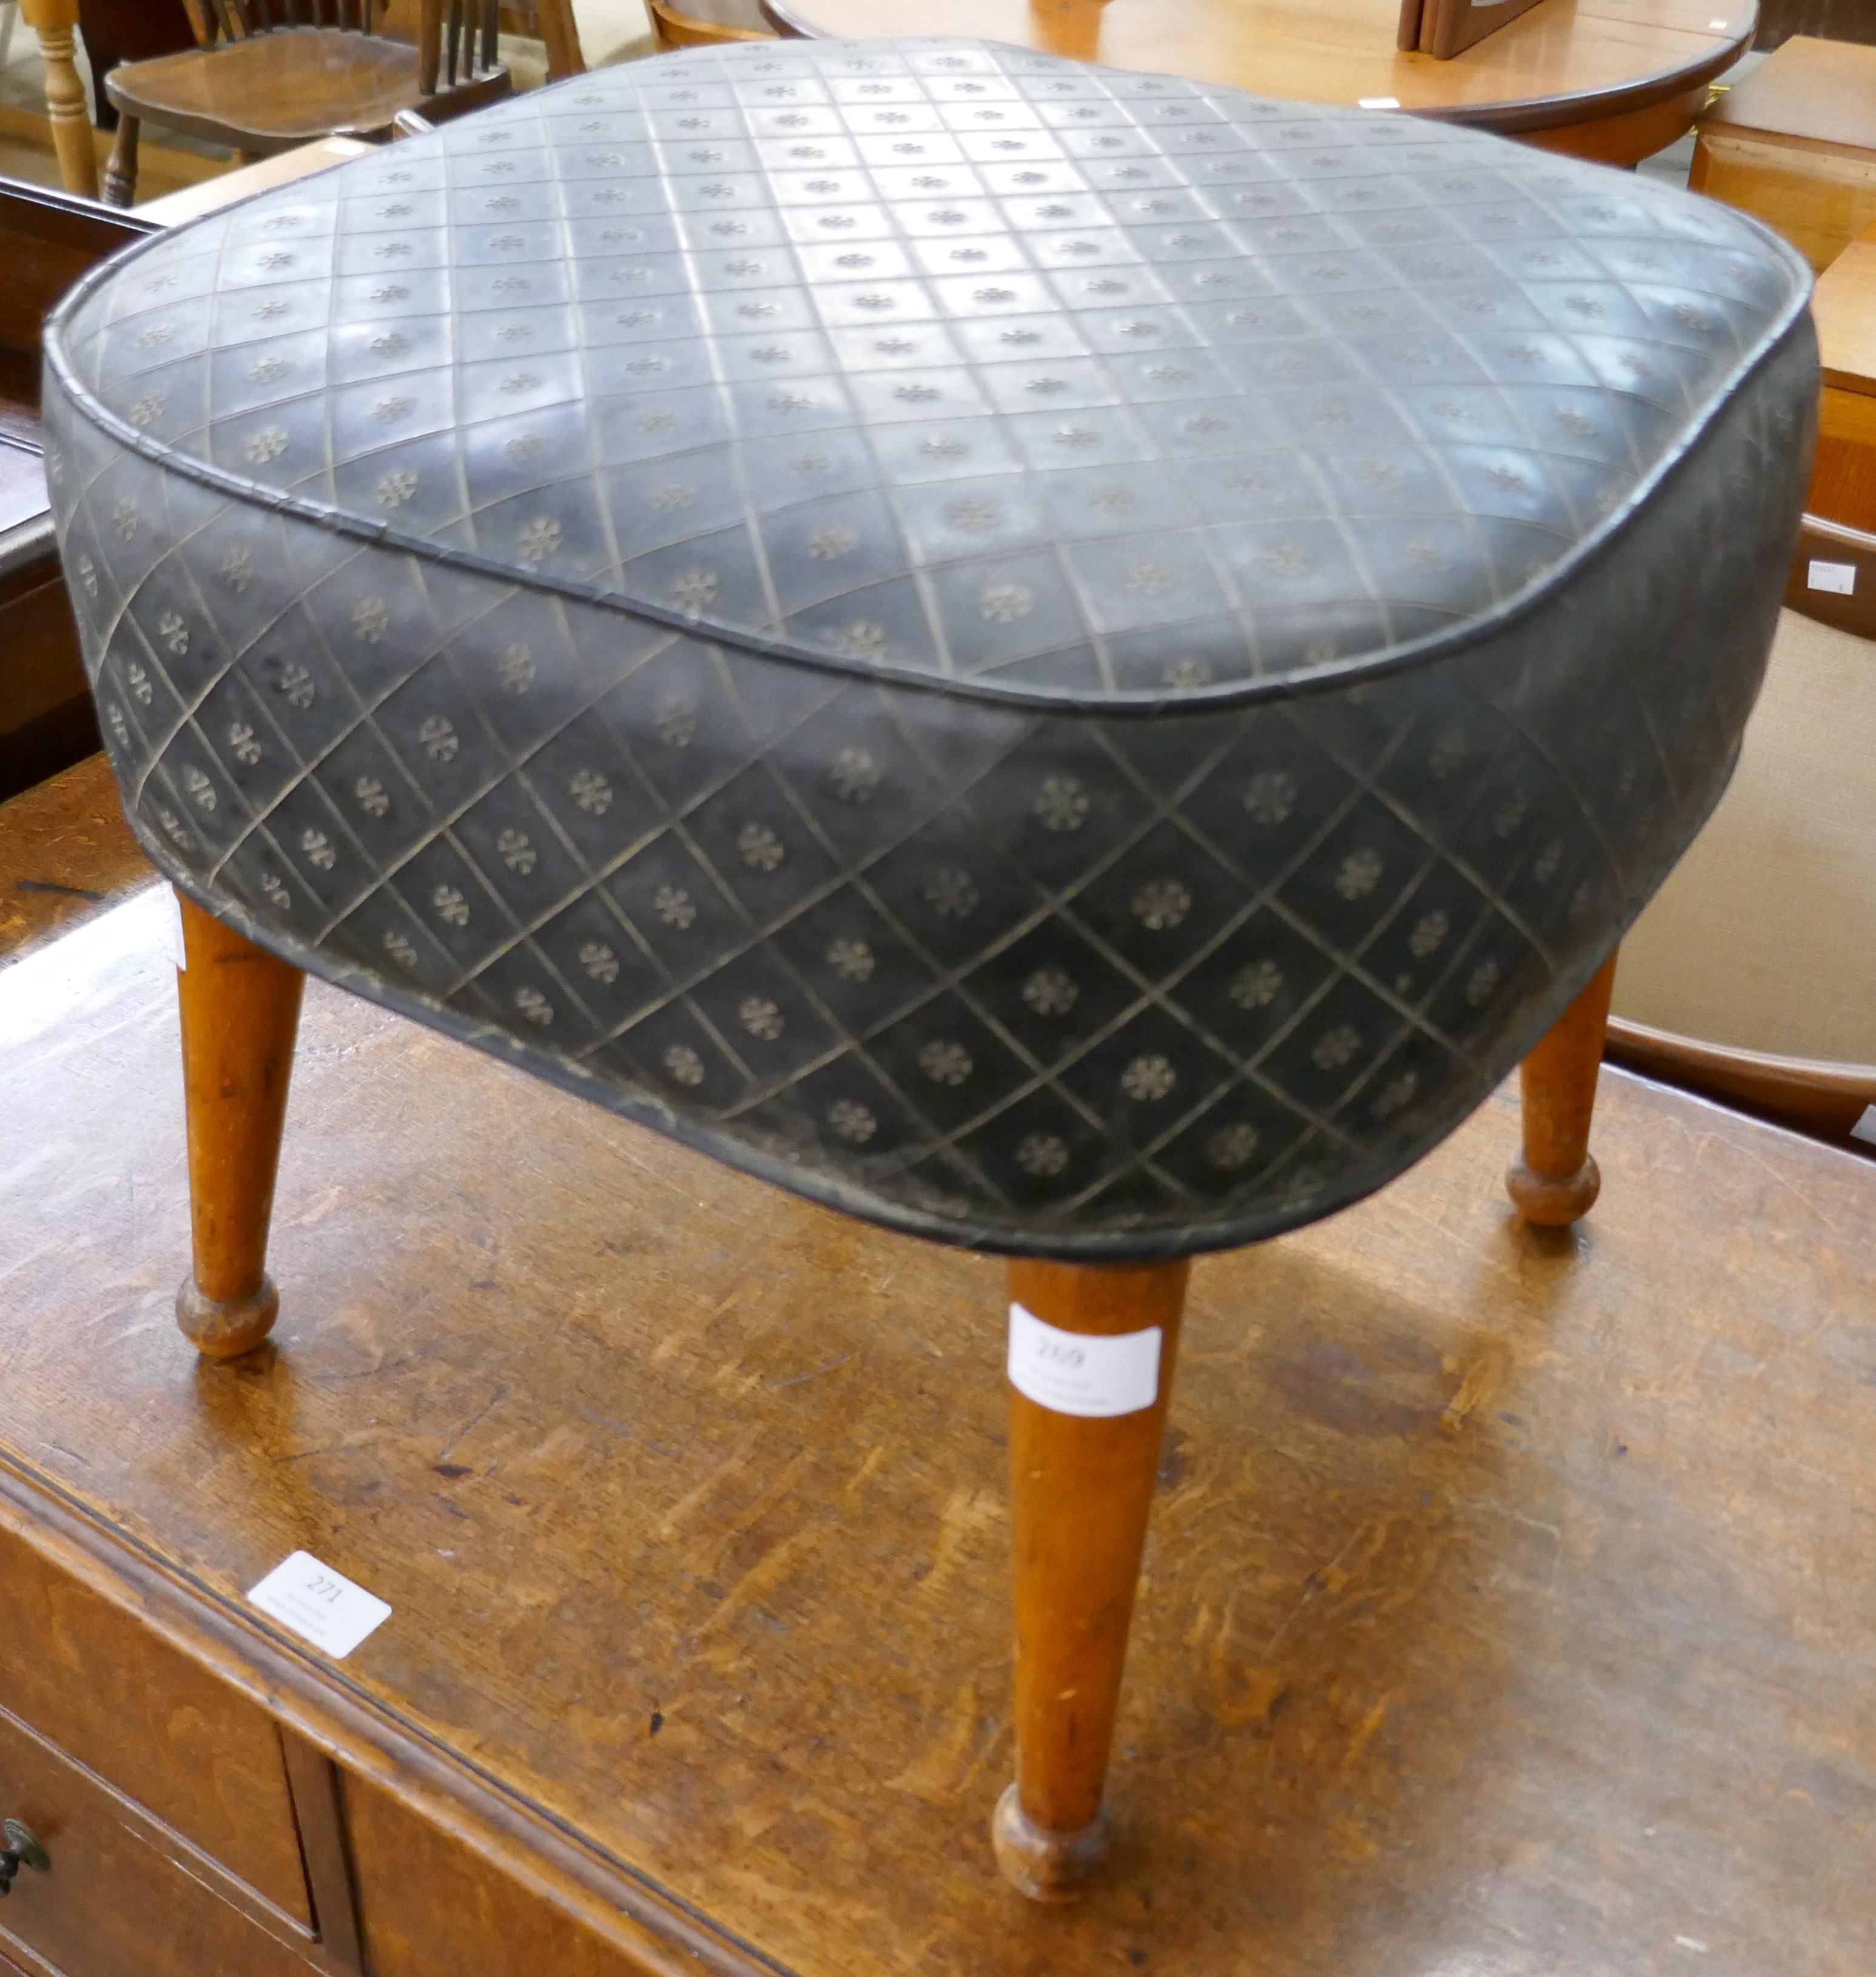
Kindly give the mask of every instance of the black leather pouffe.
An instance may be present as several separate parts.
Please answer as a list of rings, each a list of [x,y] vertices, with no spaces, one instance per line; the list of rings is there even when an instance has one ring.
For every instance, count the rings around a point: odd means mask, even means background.
[[[1474,1108],[1582,986],[1697,830],[1724,786],[1761,674],[1808,471],[1817,371],[1802,262],[1747,218],[1688,195],[1464,130],[941,41],[703,50],[584,77],[215,215],[136,249],[77,289],[48,330],[45,408],[64,553],[113,762],[142,841],[188,895],[278,955],[804,1194],[922,1236],[1067,1259],[1151,1259],[1247,1242],[1323,1214],[1388,1180]]]

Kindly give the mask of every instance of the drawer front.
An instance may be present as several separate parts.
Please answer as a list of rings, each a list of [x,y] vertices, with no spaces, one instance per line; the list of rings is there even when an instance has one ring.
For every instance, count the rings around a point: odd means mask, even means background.
[[[288,1915],[310,1925],[311,1911],[278,1729],[263,1711],[149,1634],[131,1616],[49,1564],[13,1532],[0,1528],[0,1705],[163,1821]]]
[[[0,1908],[0,1956],[33,1969],[37,1959],[65,1977],[318,1977],[307,1932],[259,1901],[176,1834],[60,1753],[16,1719],[0,1713],[0,1816],[21,1818],[44,1843],[53,1864],[48,1874],[23,1868]]]
[[[374,1977],[653,1977],[679,1962],[665,1945],[648,1946],[645,1960],[598,1936],[449,1836],[419,1820],[381,1791],[348,1774],[344,1781],[344,1801],[357,1890],[366,1967]],[[621,1916],[622,1930],[634,1926]]]

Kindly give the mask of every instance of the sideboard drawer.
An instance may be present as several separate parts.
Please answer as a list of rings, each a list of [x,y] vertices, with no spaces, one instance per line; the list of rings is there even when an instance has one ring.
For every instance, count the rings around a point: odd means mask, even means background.
[[[697,1968],[665,1945],[645,1936],[643,1955],[634,1955],[628,1944],[605,1939],[475,1853],[460,1840],[421,1820],[378,1787],[348,1774],[343,1788],[367,1969],[375,1977],[656,1977],[676,1967]],[[637,1926],[621,1914],[616,1921],[621,1936],[639,1935]]]
[[[310,1926],[312,1913],[279,1731],[262,1710],[165,1645],[128,1613],[48,1563],[13,1532],[0,1526],[0,1706],[177,1831],[288,1915]]]
[[[21,1819],[42,1841],[53,1863],[49,1873],[22,1868],[0,1909],[0,1969],[12,1954],[30,1967],[35,1956],[66,1977],[318,1977],[315,1962],[299,1952],[298,1938],[311,1949],[311,1936],[295,1923],[256,1899],[183,1840],[7,1714],[0,1711],[0,1816]]]

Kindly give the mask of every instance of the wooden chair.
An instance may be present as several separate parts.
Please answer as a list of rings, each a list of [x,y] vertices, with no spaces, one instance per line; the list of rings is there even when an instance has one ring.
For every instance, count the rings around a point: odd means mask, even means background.
[[[579,31],[574,17],[572,0],[498,0],[497,18],[499,34],[540,42],[545,55],[544,80],[554,83],[585,71],[586,68]],[[380,31],[394,40],[417,40],[422,0],[381,0],[384,12]],[[516,87],[529,87],[529,78],[525,69],[516,72]]]
[[[1876,1013],[1868,991],[1868,956],[1876,949],[1876,887],[1866,849],[1876,832],[1876,788],[1867,771],[1867,739],[1876,714],[1876,622],[1861,580],[1876,565],[1876,539],[1807,517],[1804,545],[1858,573],[1858,588],[1848,594],[1814,589],[1796,573],[1733,781],[1711,820],[1628,936],[1608,1028],[1607,1055],[1632,1068],[1843,1146],[1876,1130],[1863,1123],[1876,1102]]]
[[[387,132],[399,110],[450,97],[466,107],[494,101],[509,92],[509,74],[498,58],[496,0],[422,0],[415,46],[372,32],[374,0],[199,0],[206,13],[204,45],[181,53],[118,68],[106,78],[106,92],[121,117],[104,186],[107,203],[127,206],[134,198],[140,125],[147,120],[230,147],[244,158],[272,155],[341,130],[369,136]]]
[[[428,104],[420,109],[413,107],[401,111],[393,120],[389,132],[390,141],[395,142],[428,134],[439,125],[467,113],[477,106],[468,104],[457,107],[447,99]]]
[[[503,0],[498,11],[501,32],[536,39],[542,41],[547,55],[546,80],[554,83],[585,71],[585,64],[569,0]]]
[[[189,50],[200,39],[186,0],[77,0],[77,27],[89,66],[97,127],[110,133],[116,130],[117,115],[104,90],[104,77],[117,67]]]
[[[1805,1005],[1815,997],[1820,968],[1791,965],[1777,1022],[1757,1033],[1779,1047],[1752,1050],[1713,1040],[1716,1011],[1701,982],[1724,975],[1722,955],[1660,937],[1663,917],[1703,893],[1715,903],[1699,919],[1716,931],[1753,895],[1754,882],[1742,875],[1733,886],[1697,846],[1685,871],[1669,881],[1665,903],[1644,919],[1627,981],[1631,1003],[1677,1019],[1665,1026],[1609,1013],[1617,962],[1611,959],[1522,1066],[1524,1147],[1506,1177],[1512,1199],[1528,1220],[1551,1226],[1577,1220],[1594,1203],[1601,1180],[1588,1144],[1601,1056],[1838,1144],[1848,1144],[1876,1097],[1876,1029],[1863,1040],[1812,1034]],[[1812,301],[1823,371],[1816,467],[1785,597],[1791,609],[1864,642],[1876,671],[1876,223],[1836,252],[1838,233],[1864,197],[1846,153],[1792,146],[1770,176],[1725,177],[1749,152],[1734,153],[1725,134],[1748,117],[1765,127],[1800,110],[1818,133],[1844,139],[1860,119],[1876,146],[1876,123],[1863,102],[1876,78],[1876,51],[1792,40],[1779,56],[1803,78],[1822,74],[1831,56],[1845,58],[1863,92],[1763,91],[1701,137],[1709,190],[1759,214],[1809,252],[1834,255]],[[1767,777],[1783,777],[1795,790],[1815,777],[1854,787],[1862,777],[1858,741],[1847,738],[1844,759],[1827,765],[1767,734],[1780,694],[1775,669],[1766,715],[1752,735],[1735,791],[1711,828],[1720,836]],[[1791,811],[1783,831],[1774,830],[1779,806],[1765,804],[1764,831],[1744,833],[1739,850],[1815,836],[1817,805]],[[1791,875],[1761,875],[1786,911],[1804,890],[1802,871],[1795,891]],[[1790,665],[1805,635],[1789,623],[1780,642]],[[1846,738],[1868,731],[1865,715],[1842,722]],[[1815,919],[1828,925],[1835,908],[1820,902]]]
[[[671,0],[648,0],[648,8],[659,48],[663,52],[681,48],[776,37],[776,31],[757,0],[684,0],[681,5]]]
[[[1834,1144],[1876,1147],[1876,1063],[1855,1064],[1739,1049],[1713,1044],[1617,1017],[1609,1018],[1606,1053],[1611,1059],[1677,1087],[1769,1119]]]

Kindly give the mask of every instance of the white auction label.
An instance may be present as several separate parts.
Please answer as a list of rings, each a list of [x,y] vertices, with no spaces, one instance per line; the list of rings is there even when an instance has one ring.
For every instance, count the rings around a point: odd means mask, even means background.
[[[1808,561],[1808,589],[1846,596],[1855,594],[1857,573],[1855,565],[1814,559]]]
[[[1011,1304],[1007,1375],[1017,1390],[1037,1404],[1058,1413],[1086,1418],[1114,1418],[1150,1408],[1156,1398],[1162,1332],[1157,1326],[1126,1334],[1100,1336],[1078,1334],[1055,1328],[1017,1303]]]
[[[1399,97],[1390,96],[1378,96],[1357,99],[1358,107],[1373,110],[1397,110],[1401,107]]]
[[[1866,1107],[1863,1113],[1851,1129],[1851,1136],[1867,1144],[1876,1146],[1876,1103]]]
[[[392,1614],[391,1606],[304,1551],[297,1551],[262,1579],[247,1595],[252,1602],[335,1659],[344,1659]]]

